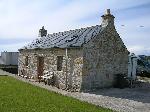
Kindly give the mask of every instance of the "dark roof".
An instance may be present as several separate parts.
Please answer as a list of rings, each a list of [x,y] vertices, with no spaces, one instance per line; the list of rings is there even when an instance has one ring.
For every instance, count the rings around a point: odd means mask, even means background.
[[[36,39],[31,43],[26,46],[25,46],[21,49],[27,49],[44,48],[52,48],[56,47],[60,48],[75,47],[81,47],[84,43],[88,42],[91,38],[95,37],[98,33],[100,33],[102,29],[101,25],[95,25],[97,26],[93,26],[85,28],[78,29],[67,31],[57,33],[49,34],[45,37],[41,37]]]

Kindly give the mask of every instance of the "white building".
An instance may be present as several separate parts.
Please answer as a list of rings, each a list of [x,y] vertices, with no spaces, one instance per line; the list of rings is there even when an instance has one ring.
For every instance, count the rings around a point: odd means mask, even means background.
[[[137,64],[137,56],[133,53],[129,55],[128,66],[128,77],[132,79],[133,80],[137,79],[136,78]]]
[[[1,52],[0,60],[0,64],[7,65],[18,65],[18,52]]]

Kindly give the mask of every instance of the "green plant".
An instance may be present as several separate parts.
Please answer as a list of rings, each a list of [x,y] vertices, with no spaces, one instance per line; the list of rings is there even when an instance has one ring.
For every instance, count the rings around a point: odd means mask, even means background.
[[[63,96],[59,94],[34,86],[30,84],[19,81],[11,77],[1,76],[0,79],[0,112],[112,112],[112,110],[106,109],[84,102],[82,102],[73,98]]]

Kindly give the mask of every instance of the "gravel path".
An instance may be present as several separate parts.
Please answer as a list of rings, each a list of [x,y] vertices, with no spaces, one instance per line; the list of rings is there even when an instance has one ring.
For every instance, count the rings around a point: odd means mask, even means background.
[[[100,106],[114,110],[121,112],[150,112],[150,84],[148,84],[142,83],[144,84],[140,86],[142,87],[138,87],[130,89],[131,88],[123,89],[117,89],[113,88],[107,89],[102,89],[98,91],[91,93],[86,93],[70,92],[64,91],[55,87],[47,86],[49,85],[44,85],[43,83],[39,83],[32,80],[28,80],[21,77],[17,76],[14,75],[0,70],[0,74],[7,75],[11,76],[24,82],[30,83],[30,84],[44,88],[66,96],[73,97],[82,101],[84,101]]]

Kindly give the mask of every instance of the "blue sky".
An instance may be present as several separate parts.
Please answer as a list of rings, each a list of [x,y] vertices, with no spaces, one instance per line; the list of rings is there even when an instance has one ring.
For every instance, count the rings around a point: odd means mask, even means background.
[[[116,17],[115,22],[116,28],[118,32],[123,40],[129,51],[137,54],[141,54],[150,55],[150,45],[149,47],[150,41],[150,0],[124,0],[126,1],[120,0],[0,0],[0,51],[17,51],[17,50],[30,42],[38,36],[38,30],[44,25],[48,32],[49,33],[58,32],[73,29],[90,26],[94,25],[101,24],[101,14],[102,16],[107,8],[111,9],[111,13]],[[139,27],[143,25],[145,27]]]

